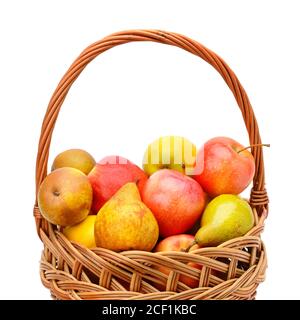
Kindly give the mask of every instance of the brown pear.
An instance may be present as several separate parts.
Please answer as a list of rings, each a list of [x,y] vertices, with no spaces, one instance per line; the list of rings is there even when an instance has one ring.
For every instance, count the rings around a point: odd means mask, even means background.
[[[59,168],[65,167],[69,167],[77,169],[81,171],[85,174],[88,175],[89,173],[94,167],[96,163],[93,157],[87,152],[83,150],[79,149],[71,149],[64,151],[57,155],[52,165],[51,171],[53,171]]]
[[[88,179],[87,176],[77,169],[65,167],[56,170],[51,173],[45,178],[40,187],[38,194],[38,203],[41,213],[45,219],[54,224],[64,226],[68,226],[76,224],[84,220],[87,216],[89,214],[92,202],[92,188]]]

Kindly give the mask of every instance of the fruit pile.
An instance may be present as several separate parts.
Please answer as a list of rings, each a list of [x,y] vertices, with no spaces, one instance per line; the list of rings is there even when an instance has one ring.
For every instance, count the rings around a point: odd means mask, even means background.
[[[97,163],[89,153],[79,149],[73,149],[62,152],[54,160],[51,172],[41,184],[38,195],[38,203],[40,211],[44,218],[53,224],[58,225],[67,238],[89,248],[100,247],[119,252],[124,250],[165,251],[194,250],[200,247],[216,246],[226,241],[246,234],[254,225],[254,217],[250,204],[238,195],[252,182],[255,170],[255,163],[252,154],[240,144],[232,139],[224,137],[217,137],[207,141],[198,151],[194,144],[181,136],[161,137],[149,145],[145,152],[143,160],[143,170],[125,158],[118,156],[107,156]],[[192,287],[194,278],[180,279]],[[194,268],[202,268],[195,263],[190,263]],[[168,269],[160,271],[168,273]]]

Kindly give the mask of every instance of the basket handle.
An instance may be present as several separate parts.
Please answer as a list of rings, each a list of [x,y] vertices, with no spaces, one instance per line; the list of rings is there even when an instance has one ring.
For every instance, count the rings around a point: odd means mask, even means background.
[[[58,114],[66,96],[73,83],[88,64],[101,53],[115,46],[134,41],[151,41],[176,46],[198,56],[214,67],[220,74],[232,92],[242,113],[243,118],[248,132],[251,145],[260,144],[261,140],[256,119],[249,100],[245,91],[234,73],[224,61],[216,54],[199,43],[185,36],[176,33],[157,30],[129,30],[115,33],[87,47],[72,64],[59,83],[50,100],[42,125],[36,161],[36,195],[42,181],[46,177],[50,143],[53,131]],[[263,156],[262,147],[256,147],[251,150],[255,160],[256,167],[250,199],[250,203],[257,208],[259,215],[263,212],[267,211],[268,197],[264,186],[265,182]]]

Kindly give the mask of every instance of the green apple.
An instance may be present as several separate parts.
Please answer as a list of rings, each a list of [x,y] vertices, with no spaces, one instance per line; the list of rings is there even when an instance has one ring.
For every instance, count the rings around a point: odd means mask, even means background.
[[[145,152],[143,160],[143,168],[146,173],[150,176],[155,172],[161,169],[171,169],[176,170],[187,175],[193,175],[193,169],[196,157],[196,146],[192,142],[187,139],[183,137],[177,136],[165,136],[158,139],[149,144]]]

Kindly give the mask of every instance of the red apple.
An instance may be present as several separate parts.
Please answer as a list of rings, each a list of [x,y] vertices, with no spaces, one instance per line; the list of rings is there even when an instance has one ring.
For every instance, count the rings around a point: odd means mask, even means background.
[[[151,175],[147,181],[142,191],[142,201],[148,206],[155,216],[159,225],[160,235],[164,237],[173,235],[183,233],[190,229],[201,215],[204,209],[206,196],[201,187],[195,180],[177,171],[169,169],[162,169]]]
[[[202,148],[198,151],[196,160],[194,179],[200,183],[203,188],[210,196],[214,197],[223,194],[239,194],[249,185],[253,178],[255,171],[255,163],[252,154],[247,150],[238,152],[244,148],[241,144],[230,138],[224,137],[216,137],[206,142]]]
[[[158,244],[155,248],[154,250],[155,252],[174,251],[179,251],[184,250],[191,245],[191,244],[194,240],[194,236],[189,234],[179,234],[181,235],[176,235],[168,237],[164,239],[160,242]],[[198,287],[199,283],[199,279],[196,279],[188,276],[182,275],[180,275],[179,281],[183,282],[191,288],[195,288]],[[158,270],[168,275],[169,274],[171,270],[169,268],[163,267],[159,267]],[[198,264],[193,262],[189,262],[188,265],[192,267],[197,269],[201,269],[201,265]],[[194,250],[200,248],[196,245],[190,249],[190,252]]]
[[[135,182],[141,192],[145,183],[148,178],[144,171],[134,164],[128,160],[119,156],[109,156],[104,158],[98,163],[95,166],[89,174],[88,177],[93,189],[93,199],[92,210],[94,213],[98,213],[99,209],[125,184],[129,182]]]

